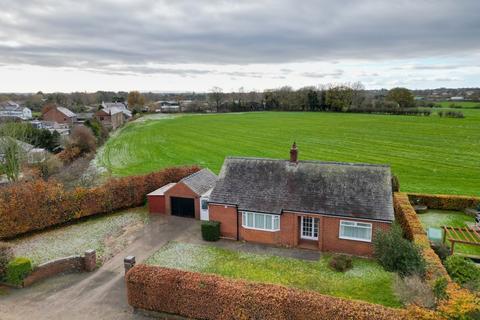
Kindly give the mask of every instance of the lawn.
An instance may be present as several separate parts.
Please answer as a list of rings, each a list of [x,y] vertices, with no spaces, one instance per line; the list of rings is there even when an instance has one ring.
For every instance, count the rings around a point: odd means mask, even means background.
[[[107,260],[117,252],[125,247],[131,239],[131,233],[139,228],[147,221],[148,217],[146,209],[142,208],[136,208],[123,211],[114,214],[92,217],[87,220],[70,225],[60,227],[10,241],[14,246],[14,255],[20,257],[29,257],[32,261],[33,265],[37,265],[58,258],[82,254],[89,249],[95,249],[97,253],[97,261],[101,263]]]
[[[455,211],[437,210],[428,210],[428,213],[418,214],[418,216],[425,230],[429,227],[439,227],[443,226],[462,227],[471,227],[474,225],[475,221],[473,217],[467,215],[462,212]],[[457,243],[455,246],[455,252],[463,254],[473,255],[480,256],[480,246],[474,246],[465,244],[461,244]]]
[[[391,164],[394,174],[399,175],[402,191],[453,194],[480,195],[480,110],[466,109],[464,119],[441,118],[436,115],[428,117],[331,113],[271,112],[234,114],[186,115],[162,119],[141,121],[130,123],[113,136],[98,153],[96,161],[99,166],[107,167],[116,177],[147,173],[169,166],[187,164],[198,164],[218,172],[226,156],[246,156],[280,158],[287,158],[291,143],[295,140],[300,148],[300,159]]]
[[[376,262],[366,259],[354,258],[353,268],[345,273],[333,271],[328,266],[329,256],[324,256],[318,261],[310,261],[267,255],[263,255],[234,251],[211,246],[171,242],[147,259],[145,263],[155,265],[191,271],[216,274],[233,278],[239,278],[253,281],[280,284],[286,286],[315,291],[321,293],[345,298],[361,300],[393,307],[402,307],[400,303],[393,293],[394,274],[385,271]]]

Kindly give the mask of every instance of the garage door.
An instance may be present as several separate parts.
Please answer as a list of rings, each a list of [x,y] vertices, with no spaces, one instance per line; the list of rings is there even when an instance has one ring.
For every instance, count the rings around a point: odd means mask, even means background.
[[[194,199],[189,198],[175,197],[171,197],[171,203],[172,215],[184,217],[189,217],[194,218],[195,216]]]

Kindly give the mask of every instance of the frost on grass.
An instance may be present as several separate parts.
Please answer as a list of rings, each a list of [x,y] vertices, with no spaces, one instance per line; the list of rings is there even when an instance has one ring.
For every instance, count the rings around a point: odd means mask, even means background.
[[[47,231],[11,241],[14,246],[14,255],[31,258],[33,264],[37,265],[51,260],[74,255],[80,255],[89,249],[96,249],[98,260],[103,261],[106,254],[111,253],[111,250],[105,246],[106,239],[118,236],[122,234],[124,229],[135,224],[142,224],[146,221],[147,217],[145,209],[132,209],[100,217],[93,217],[85,221]]]
[[[213,258],[211,250],[205,246],[185,243],[171,242],[148,258],[145,262],[147,264],[190,271],[202,272],[207,269]]]

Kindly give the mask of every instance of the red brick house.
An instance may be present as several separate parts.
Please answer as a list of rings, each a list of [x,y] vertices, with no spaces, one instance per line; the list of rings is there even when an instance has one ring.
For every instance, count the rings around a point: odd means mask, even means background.
[[[195,218],[197,219],[208,220],[208,209],[207,205],[208,197],[217,180],[217,176],[208,169],[203,169],[183,179],[177,183],[170,183],[148,194],[147,199],[150,213],[156,213]]]
[[[394,219],[393,202],[390,166],[379,165],[310,161],[297,161],[297,150],[295,144],[292,148],[290,160],[230,157],[225,160],[216,184],[209,197],[208,211],[210,220],[221,221],[221,235],[226,238],[238,240],[294,247],[300,247],[365,256],[370,256],[373,252],[372,239],[377,229],[389,229]]]
[[[77,121],[77,117],[75,113],[74,113],[68,109],[63,107],[57,107],[57,106],[49,109],[44,113],[42,115],[43,120],[48,121],[54,122],[62,124],[72,125]]]

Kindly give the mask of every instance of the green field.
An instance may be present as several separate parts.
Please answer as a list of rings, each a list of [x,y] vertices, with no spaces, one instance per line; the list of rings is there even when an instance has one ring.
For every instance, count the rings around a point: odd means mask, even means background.
[[[227,277],[262,282],[278,284],[317,292],[344,298],[361,300],[393,307],[402,307],[393,291],[395,274],[386,271],[373,260],[358,258],[353,258],[353,268],[344,273],[331,270],[327,265],[330,259],[329,255],[324,255],[317,261],[309,261],[270,255],[262,255],[236,251],[209,246],[175,242],[171,242],[150,257],[146,262],[148,264],[197,272],[216,274]]]
[[[399,176],[402,191],[454,194],[480,195],[480,110],[464,109],[465,119],[441,118],[435,115],[427,117],[332,113],[300,113],[272,112],[234,114],[186,115],[162,119],[137,121],[127,125],[112,137],[98,153],[97,164],[107,168],[116,176],[122,176],[146,173],[169,166],[187,164],[198,164],[218,172],[226,156],[249,156],[279,158],[288,158],[290,145],[295,139],[300,149],[300,159],[390,164],[395,174]]]
[[[440,104],[443,107],[451,107],[449,106],[453,104],[459,106],[460,106],[463,108],[470,108],[479,107],[480,109],[480,101],[443,101],[439,102],[436,103]]]

